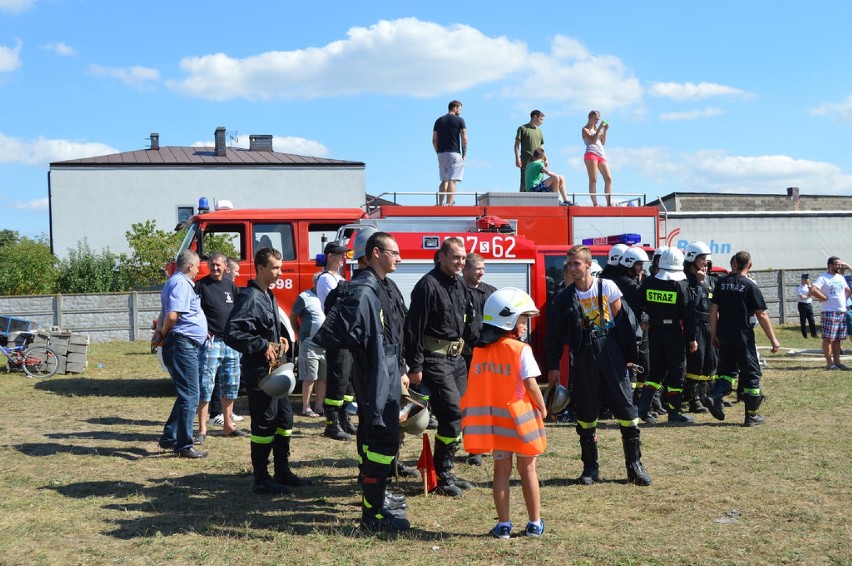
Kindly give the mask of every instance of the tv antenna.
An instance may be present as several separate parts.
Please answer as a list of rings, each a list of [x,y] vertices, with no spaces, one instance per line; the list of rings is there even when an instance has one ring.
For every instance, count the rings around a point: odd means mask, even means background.
[[[238,130],[233,130],[235,131],[229,131],[228,134],[229,139],[231,143],[235,144],[239,144]]]

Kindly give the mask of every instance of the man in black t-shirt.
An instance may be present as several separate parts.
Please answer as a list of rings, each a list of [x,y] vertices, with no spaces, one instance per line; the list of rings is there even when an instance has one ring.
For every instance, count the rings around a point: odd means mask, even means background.
[[[456,183],[463,181],[464,163],[467,151],[467,142],[466,125],[464,119],[460,117],[462,103],[454,99],[448,105],[448,113],[437,119],[433,127],[432,144],[438,157],[440,180],[438,196],[438,204],[443,205],[445,196],[448,205],[454,205],[454,195]]]
[[[744,402],[746,411],[744,425],[748,427],[763,424],[765,419],[757,413],[764,396],[760,392],[761,371],[758,361],[753,330],[755,323],[759,323],[771,343],[773,353],[780,349],[780,344],[775,335],[766,308],[766,304],[758,285],[747,276],[752,266],[749,252],[739,251],[731,260],[732,273],[719,279],[713,294],[709,315],[712,342],[719,348],[718,376],[708,400],[710,413],[719,421],[725,418],[722,398],[733,390],[733,383],[738,370],[742,381]]]
[[[218,381],[223,420],[223,436],[228,437],[249,436],[247,433],[235,427],[233,420],[233,406],[239,390],[240,380],[239,353],[223,342],[224,328],[235,302],[236,288],[233,279],[225,276],[227,269],[227,259],[225,255],[217,252],[210,255],[208,262],[210,273],[196,283],[196,293],[200,296],[201,306],[207,320],[208,337],[201,349],[199,361],[201,392],[198,408],[199,428],[198,443],[203,443],[206,438],[209,407],[213,392],[214,384]]]

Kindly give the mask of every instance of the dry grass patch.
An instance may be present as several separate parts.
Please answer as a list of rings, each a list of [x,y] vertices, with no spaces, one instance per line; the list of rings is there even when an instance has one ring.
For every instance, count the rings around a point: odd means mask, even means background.
[[[356,528],[359,512],[353,444],[324,439],[322,420],[297,417],[293,459],[296,472],[314,479],[314,484],[290,497],[252,496],[248,440],[222,438],[212,426],[205,447],[211,454],[206,461],[177,460],[155,445],[173,400],[171,386],[144,343],[93,345],[87,374],[34,381],[17,374],[3,375],[7,417],[1,420],[0,564],[219,564],[458,564],[852,564],[849,524],[852,372],[825,372],[821,360],[772,355],[764,377],[766,427],[742,429],[742,405],[732,406],[724,423],[702,415],[693,427],[643,426],[643,459],[655,483],[649,489],[626,485],[619,431],[610,423],[600,428],[602,483],[583,489],[572,481],[580,473],[579,448],[573,426],[548,426],[549,451],[538,460],[546,533],[541,540],[496,541],[486,536],[495,519],[490,489],[490,458],[481,469],[458,463],[457,471],[477,486],[458,500],[419,496],[417,481],[402,480],[400,488],[408,494],[412,532],[401,536],[367,536]],[[819,341],[804,342],[792,326],[779,332],[784,346],[819,348]],[[514,483],[512,515],[518,529],[527,522],[518,482]],[[416,461],[421,442],[410,438],[403,449],[404,461]],[[237,413],[248,415],[244,399],[237,400]]]

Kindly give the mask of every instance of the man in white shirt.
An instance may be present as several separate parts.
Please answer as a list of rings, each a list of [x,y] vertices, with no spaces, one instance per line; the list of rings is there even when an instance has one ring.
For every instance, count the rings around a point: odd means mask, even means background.
[[[813,299],[810,294],[811,285],[808,273],[803,273],[801,277],[801,283],[796,289],[801,331],[804,338],[808,339],[808,326],[810,330],[811,337],[816,338],[817,336],[812,304]]]
[[[849,369],[840,362],[841,345],[846,337],[846,302],[852,292],[844,277],[840,272],[844,265],[840,258],[836,256],[830,256],[827,261],[827,271],[816,280],[810,290],[810,295],[820,300],[823,337],[822,347],[826,362],[826,370],[844,370]]]

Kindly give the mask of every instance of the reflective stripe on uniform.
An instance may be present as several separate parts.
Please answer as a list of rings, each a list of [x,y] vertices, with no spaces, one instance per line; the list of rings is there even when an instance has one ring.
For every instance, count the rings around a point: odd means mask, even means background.
[[[327,397],[323,399],[323,404],[330,406],[337,407],[342,407],[344,403],[344,400],[340,400],[328,398]]]
[[[292,434],[292,429],[287,429],[277,428],[275,434],[281,436],[286,437],[290,437]]]
[[[274,441],[274,436],[261,436],[252,434],[250,437],[250,442],[258,444],[270,444]]]

